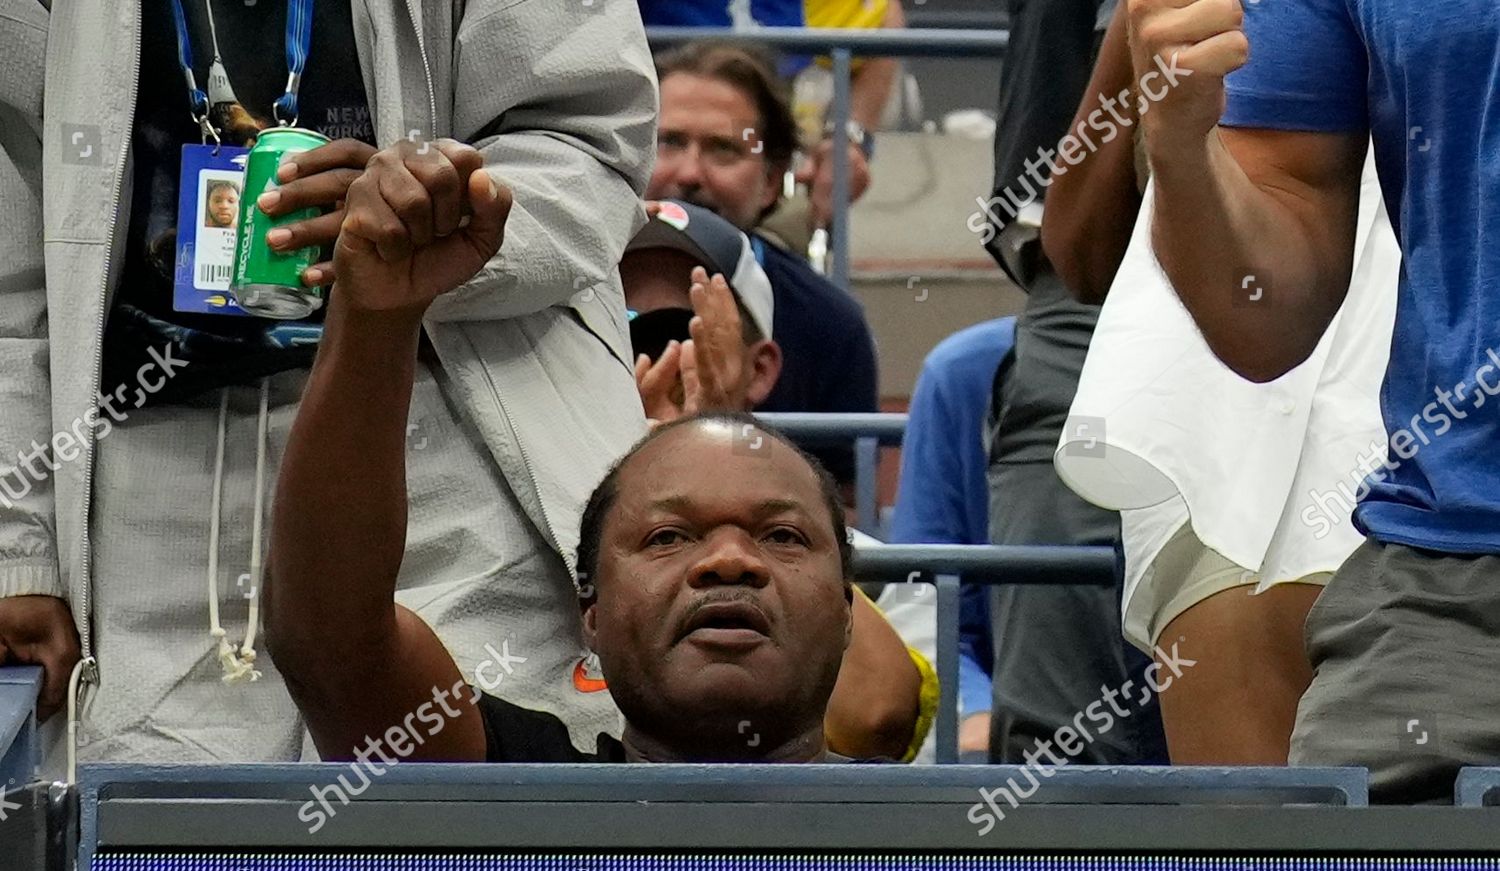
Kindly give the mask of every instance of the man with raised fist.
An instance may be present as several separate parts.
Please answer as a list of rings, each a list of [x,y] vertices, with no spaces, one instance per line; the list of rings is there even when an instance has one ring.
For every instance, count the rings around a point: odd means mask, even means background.
[[[288,442],[273,516],[271,585],[267,588],[268,638],[275,659],[323,757],[363,761],[387,742],[400,759],[517,762],[848,762],[827,749],[823,719],[854,630],[849,545],[836,487],[825,471],[793,445],[742,413],[683,418],[660,427],[605,474],[582,512],[577,557],[585,578],[583,632],[628,723],[620,739],[603,730],[579,748],[558,713],[527,699],[503,699],[509,677],[464,667],[427,620],[399,599],[410,498],[405,470],[408,415],[422,370],[424,316],[440,295],[456,291],[503,249],[514,198],[474,148],[445,139],[424,148],[406,142],[378,153],[350,188],[333,261],[336,277],[322,341]],[[506,639],[500,649],[506,675],[534,654]],[[518,527],[497,532],[527,546],[531,531]],[[322,825],[312,807],[302,819]],[[496,640],[510,628],[497,621]]]
[[[411,515],[398,594],[470,671],[482,663],[501,623],[528,658],[497,692],[558,715],[583,750],[620,720],[609,693],[575,677],[586,660],[572,562],[581,508],[598,479],[647,426],[633,382],[628,326],[616,263],[644,218],[639,199],[650,173],[658,99],[645,35],[635,3],[520,3],[510,0],[240,3],[106,0],[84,4],[4,3],[0,29],[0,662],[44,667],[40,715],[72,710],[46,724],[44,774],[60,778],[69,755],[86,762],[292,762],[303,756],[305,727],[274,663],[257,650],[274,479],[322,331],[329,295],[305,321],[252,316],[232,300],[233,232],[201,226],[211,186],[240,176],[246,146],[279,121],[333,140],[280,161],[272,187],[242,192],[241,215],[275,220],[264,241],[309,295],[341,278],[325,255],[339,234],[349,187],[380,148],[408,141],[413,170],[449,200],[461,181],[433,140],[466,142],[511,193],[504,245],[469,281],[427,308],[405,441]]]
[[[1316,677],[1300,703],[1291,749],[1292,764],[1368,766],[1375,801],[1448,801],[1459,766],[1500,760],[1500,685],[1493,677],[1500,660],[1500,423],[1490,399],[1500,393],[1500,252],[1490,236],[1500,224],[1500,128],[1481,120],[1499,97],[1493,77],[1472,74],[1500,64],[1500,8],[1490,0],[1456,0],[1435,6],[1402,0],[1181,0],[1129,0],[1130,40],[1137,75],[1166,57],[1188,73],[1141,118],[1156,186],[1154,240],[1158,258],[1210,346],[1227,365],[1257,382],[1275,379],[1310,355],[1349,287],[1361,167],[1368,139],[1373,138],[1379,172],[1403,255],[1394,342],[1382,394],[1390,456],[1370,478],[1353,518],[1367,539],[1338,572],[1309,615],[1305,636]]]

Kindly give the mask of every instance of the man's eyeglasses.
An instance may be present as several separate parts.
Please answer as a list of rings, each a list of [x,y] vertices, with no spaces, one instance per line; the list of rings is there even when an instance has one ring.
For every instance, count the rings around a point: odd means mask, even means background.
[[[743,141],[730,137],[714,136],[695,139],[684,134],[673,132],[663,132],[658,136],[657,149],[658,158],[663,160],[680,159],[688,156],[695,146],[701,159],[713,166],[726,167],[757,156],[759,152],[751,150],[759,143],[747,140]]]

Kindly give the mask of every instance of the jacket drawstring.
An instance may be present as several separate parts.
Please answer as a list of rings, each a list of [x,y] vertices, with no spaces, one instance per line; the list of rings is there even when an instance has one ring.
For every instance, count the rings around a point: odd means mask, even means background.
[[[262,379],[261,386],[257,422],[254,505],[250,559],[250,571],[252,587],[249,608],[248,625],[241,651],[242,660],[248,666],[252,666],[256,659],[255,643],[260,616],[261,592],[263,588],[263,567],[262,548],[263,524],[265,509],[265,466],[267,454],[269,419],[269,379]],[[259,678],[260,672],[254,670],[252,680]]]
[[[67,693],[67,725],[66,750],[67,784],[77,784],[77,764],[78,732],[84,712],[81,712],[79,703],[81,678],[85,669],[97,665],[94,657],[85,657],[76,662],[70,674]],[[83,707],[87,709],[90,703],[85,703]],[[89,702],[92,702],[93,696],[89,695]]]
[[[254,645],[258,629],[263,565],[261,550],[265,493],[264,478],[268,429],[269,378],[261,382],[257,427],[254,513],[249,575],[254,585],[251,590],[247,632],[241,648],[236,652],[220,622],[218,582],[218,553],[229,393],[228,388],[221,391],[217,429],[210,523],[207,579],[210,632],[217,645],[218,657],[225,673],[222,679],[227,684],[258,680],[263,674],[253,667],[257,656]],[[85,668],[95,664],[92,657],[78,661],[72,671],[68,684],[66,758],[68,784],[76,783],[78,734],[84,712],[79,710],[80,680]]]
[[[263,480],[268,401],[268,379],[262,382],[257,426],[256,480],[250,575],[252,583],[249,611],[249,623],[244,644],[238,652],[229,641],[220,620],[218,573],[222,491],[229,394],[229,387],[221,391],[219,410],[209,526],[207,585],[211,637],[217,642],[217,654],[224,672],[223,681],[227,683],[258,680],[262,673],[252,667],[256,656],[253,646],[259,615],[261,513],[263,509]]]

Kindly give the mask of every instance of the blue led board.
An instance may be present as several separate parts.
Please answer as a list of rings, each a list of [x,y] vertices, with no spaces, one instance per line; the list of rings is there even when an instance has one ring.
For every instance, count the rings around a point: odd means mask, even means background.
[[[1451,857],[1218,857],[1129,855],[1115,856],[968,854],[640,854],[618,855],[582,854],[339,854],[247,853],[192,854],[176,853],[99,854],[92,863],[92,871],[1500,871],[1500,859]]]

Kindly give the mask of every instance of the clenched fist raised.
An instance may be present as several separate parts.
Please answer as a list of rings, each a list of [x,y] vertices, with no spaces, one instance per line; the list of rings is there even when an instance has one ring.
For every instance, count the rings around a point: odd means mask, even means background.
[[[376,153],[348,189],[345,213],[334,252],[335,294],[351,309],[420,315],[439,294],[452,290],[472,277],[500,249],[512,200],[510,190],[496,181],[483,167],[483,156],[470,146],[450,140],[422,143],[405,141]]]
[[[1246,64],[1250,45],[1242,29],[1243,11],[1240,0],[1127,0],[1129,41],[1136,80],[1147,93],[1146,80],[1170,68],[1168,87],[1144,94],[1141,119],[1149,153],[1157,156],[1200,145],[1218,123],[1225,107],[1224,76]]]

